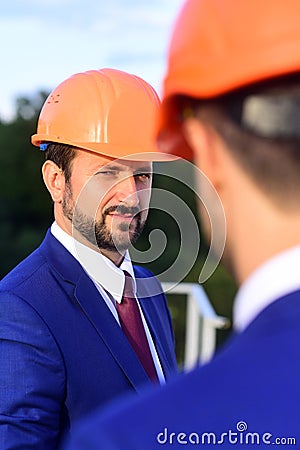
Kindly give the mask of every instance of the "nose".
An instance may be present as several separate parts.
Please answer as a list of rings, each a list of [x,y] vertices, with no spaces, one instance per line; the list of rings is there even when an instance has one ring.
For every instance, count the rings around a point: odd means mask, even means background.
[[[129,206],[130,207],[135,207],[139,205],[139,200],[138,191],[137,189],[135,177],[132,175],[128,175],[123,178],[120,182],[118,186],[118,193],[119,201],[125,205]]]

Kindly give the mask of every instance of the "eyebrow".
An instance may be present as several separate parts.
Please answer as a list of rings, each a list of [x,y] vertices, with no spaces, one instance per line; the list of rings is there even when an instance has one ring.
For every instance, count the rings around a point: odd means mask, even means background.
[[[121,165],[113,165],[109,163],[107,164],[106,164],[97,170],[99,171],[104,170],[111,170],[120,171],[127,170]],[[152,173],[152,168],[150,167],[142,166],[144,167],[139,167],[134,170],[133,169],[133,173]]]
[[[122,167],[117,165],[113,165],[109,163],[108,163],[104,165],[100,168],[98,169],[100,170],[104,169],[104,170],[108,169],[109,170],[114,170],[118,171],[122,169]]]

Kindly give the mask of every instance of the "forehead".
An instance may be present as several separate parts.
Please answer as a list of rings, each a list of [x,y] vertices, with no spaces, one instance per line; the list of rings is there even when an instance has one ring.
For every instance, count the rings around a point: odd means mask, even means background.
[[[135,161],[127,159],[117,159],[111,158],[95,153],[83,150],[78,150],[75,158],[74,159],[74,166],[77,166],[78,169],[82,168],[91,171],[96,171],[103,167],[112,168],[116,170],[120,170],[125,171],[129,170],[132,171],[140,171],[138,170],[151,171],[152,169],[152,162],[148,161]]]

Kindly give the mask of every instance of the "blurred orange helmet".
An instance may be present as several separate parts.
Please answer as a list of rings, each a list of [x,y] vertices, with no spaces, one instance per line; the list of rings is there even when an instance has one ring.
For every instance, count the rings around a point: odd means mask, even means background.
[[[130,157],[130,159],[163,160],[169,156],[160,154],[155,143],[155,125],[160,103],[156,92],[149,84],[139,77],[117,70],[108,68],[100,70],[92,70],[74,75],[64,81],[53,90],[45,102],[38,119],[37,133],[32,136],[32,145],[44,147],[40,144],[52,142],[67,144],[101,154],[112,158]]]
[[[300,71],[300,0],[264,0],[258,3],[252,0],[187,0],[183,6],[174,28],[169,51],[168,69],[164,82],[164,92],[158,134],[158,145],[162,151],[190,158],[190,152],[179,133],[180,123],[174,100],[180,94],[198,98],[212,98],[267,79],[293,73]]]

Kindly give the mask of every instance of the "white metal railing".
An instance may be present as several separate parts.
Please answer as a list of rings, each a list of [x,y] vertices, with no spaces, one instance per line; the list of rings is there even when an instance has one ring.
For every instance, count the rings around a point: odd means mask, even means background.
[[[206,363],[213,355],[216,348],[216,330],[228,328],[230,324],[229,319],[221,316],[217,315],[205,291],[202,286],[196,283],[180,283],[176,285],[170,282],[163,282],[162,286],[167,295],[180,294],[186,296],[186,328],[184,354],[184,371],[189,370],[199,363]]]

